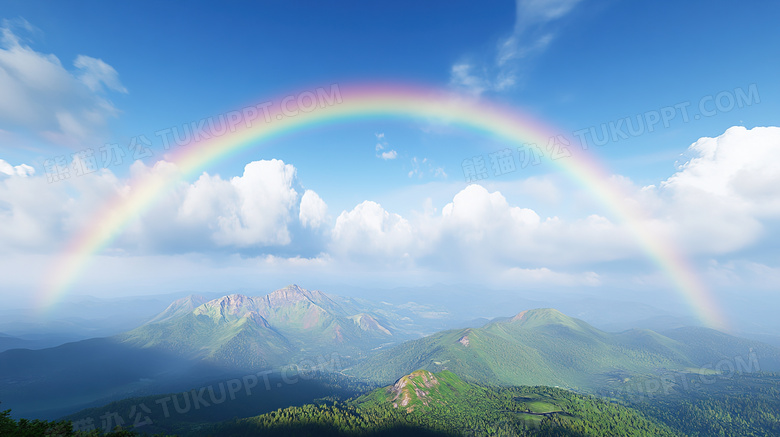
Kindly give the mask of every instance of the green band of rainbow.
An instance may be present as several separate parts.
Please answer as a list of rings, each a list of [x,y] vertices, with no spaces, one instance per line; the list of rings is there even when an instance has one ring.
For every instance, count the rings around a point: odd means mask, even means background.
[[[179,147],[167,160],[177,164],[181,176],[148,176],[131,181],[130,190],[105,206],[82,232],[72,239],[57,261],[39,296],[39,303],[42,308],[50,308],[73,284],[83,271],[91,257],[106,247],[133,221],[182,178],[192,177],[205,169],[206,165],[244,149],[258,146],[268,139],[320,125],[349,122],[371,118],[433,119],[496,137],[517,145],[523,143],[538,143],[550,160],[606,206],[614,217],[631,231],[644,252],[669,278],[704,324],[717,329],[727,329],[727,325],[715,301],[685,257],[668,241],[651,232],[643,225],[641,211],[624,200],[623,194],[609,182],[609,175],[592,155],[574,147],[568,148],[574,156],[552,159],[555,150],[543,147],[559,133],[536,120],[511,108],[466,98],[437,90],[399,85],[363,85],[337,88],[341,97],[332,104],[292,116],[278,108],[270,108],[270,121],[260,119],[248,128],[243,122],[233,131],[221,136]]]

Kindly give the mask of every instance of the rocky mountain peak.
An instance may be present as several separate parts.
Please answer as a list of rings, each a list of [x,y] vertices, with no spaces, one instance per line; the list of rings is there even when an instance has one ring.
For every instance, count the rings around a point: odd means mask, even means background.
[[[248,313],[257,310],[257,303],[253,298],[240,294],[231,294],[220,298],[214,299],[203,304],[196,308],[192,313],[196,315],[205,315],[217,320],[224,320],[228,321],[243,317]]]
[[[268,301],[271,306],[275,306],[289,304],[293,304],[302,301],[314,301],[314,297],[313,293],[294,284],[274,291],[266,296]]]
[[[418,370],[408,375],[404,376],[395,382],[395,384],[390,388],[390,392],[393,396],[392,401],[394,408],[402,407],[406,407],[408,412],[412,412],[415,406],[409,404],[414,400],[426,406],[429,405],[429,396],[432,388],[439,385],[439,381],[435,375],[429,371],[425,370]]]

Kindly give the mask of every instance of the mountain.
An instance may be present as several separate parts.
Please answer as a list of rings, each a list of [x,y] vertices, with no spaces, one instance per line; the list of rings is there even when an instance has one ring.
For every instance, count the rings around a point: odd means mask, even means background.
[[[235,294],[201,303],[195,296],[175,302],[163,313],[148,323],[121,336],[124,342],[142,348],[161,348],[187,357],[201,359],[224,366],[249,369],[278,367],[318,355],[336,352],[351,357],[361,356],[370,350],[389,342],[397,342],[406,337],[395,335],[399,331],[391,322],[381,315],[359,307],[350,301],[342,301],[319,291],[309,291],[293,284],[264,296],[256,297]]]
[[[199,306],[208,301],[208,299],[200,295],[190,295],[183,298],[175,300],[162,312],[150,320],[147,324],[164,322],[173,319],[180,317],[192,312]]]
[[[5,334],[0,333],[0,352],[11,349],[20,348],[26,348],[31,342]]]
[[[709,374],[728,371],[771,371],[780,369],[780,350],[768,345],[703,328],[681,328],[661,332],[635,329],[616,333],[605,332],[553,309],[528,310],[511,317],[495,319],[481,326],[444,331],[402,343],[425,328],[408,311],[427,313],[429,308],[412,304],[399,306],[336,296],[291,285],[263,296],[230,295],[208,300],[194,295],[176,301],[146,323],[126,333],[108,338],[92,339],[41,350],[11,350],[0,353],[0,400],[21,417],[51,418],[118,399],[185,389],[219,379],[224,381],[268,370],[306,372],[325,370],[375,384],[388,384],[417,369],[455,372],[467,381],[503,385],[550,385],[592,392],[603,390],[606,394],[649,378],[658,378],[676,372]]]
[[[261,371],[286,368],[316,370],[324,363],[338,362],[338,366],[325,366],[335,372],[381,348],[417,337],[426,329],[405,308],[326,294],[292,285],[263,296],[248,296],[236,294],[210,299],[195,295],[176,300],[139,327],[118,335],[63,344],[57,347],[31,351],[8,350],[0,353],[0,400],[22,417],[52,418],[112,400],[173,390],[219,378],[231,378]],[[126,369],[129,364],[134,368],[114,374],[105,369]],[[47,378],[36,377],[35,372],[52,376]]]
[[[174,390],[217,378],[241,376],[258,371],[288,366],[310,368],[337,360],[339,365],[331,371],[339,371],[347,363],[386,343],[396,343],[408,338],[383,316],[349,299],[343,299],[292,285],[264,296],[252,297],[236,294],[208,300],[200,296],[189,296],[175,301],[146,323],[128,332],[111,337],[78,341],[40,350],[10,350],[0,353],[0,400],[21,417],[53,418],[112,400]]]
[[[383,394],[389,392],[384,400],[391,402],[394,408],[403,408],[408,412],[436,405],[444,406],[448,404],[451,399],[459,397],[470,389],[469,385],[456,376],[452,372],[444,371],[437,375],[425,370],[419,370],[402,377],[386,390],[377,392]],[[379,401],[381,402],[383,398],[380,394]]]
[[[394,384],[346,401],[326,402],[286,408],[254,417],[212,425],[193,426],[185,435],[222,436],[246,435],[283,436],[351,436],[356,435],[379,436],[407,435],[416,436],[452,436],[475,435],[510,436],[597,436],[612,435],[635,436],[671,436],[676,435],[671,429],[657,421],[645,417],[633,409],[560,389],[545,387],[487,387],[465,382],[454,373],[446,371],[435,373],[419,370],[401,377]]]
[[[20,304],[13,306],[4,304],[0,309],[0,331],[12,336],[32,341],[31,347],[36,349],[54,347],[65,343],[100,337],[109,337],[135,328],[149,320],[169,306],[173,300],[186,296],[180,292],[155,295],[108,298],[100,298],[89,296],[68,295],[63,297],[62,301],[57,304],[56,310],[43,313],[31,302],[25,307]],[[218,297],[216,293],[209,293],[210,298]]]
[[[184,359],[158,349],[140,349],[129,346],[113,338],[98,338],[64,344],[60,346],[38,350],[14,349],[0,353],[0,399],[4,408],[12,408],[15,416],[52,419],[85,407],[96,402],[102,403],[132,394],[147,393],[151,389],[172,390],[184,383],[182,379],[195,379],[198,368],[199,363]]]
[[[560,386],[589,391],[618,386],[636,377],[657,376],[670,372],[684,372],[703,367],[713,369],[721,362],[749,366],[755,354],[760,362],[760,370],[768,371],[780,369],[780,349],[762,343],[734,337],[707,328],[683,328],[662,333],[636,329],[615,333],[603,332],[580,320],[569,317],[554,309],[535,309],[521,312],[513,317],[497,319],[481,327],[445,331],[385,350],[345,371],[349,375],[386,384],[397,376],[421,368],[433,371],[451,370],[470,381],[508,385],[539,385]]]
[[[271,377],[267,387],[253,386],[251,391],[240,387],[235,396],[215,401],[212,392],[221,382],[214,382],[206,387],[208,393],[197,403],[210,403],[206,409],[193,407],[196,397],[195,391],[128,399],[79,412],[63,419],[78,423],[96,422],[109,411],[121,418],[135,418],[140,405],[148,406],[147,419],[137,430],[148,434],[163,433],[183,436],[284,435],[322,436],[335,435],[427,435],[556,436],[662,436],[666,435],[697,436],[780,436],[780,375],[763,373],[740,374],[713,380],[709,384],[691,385],[631,401],[612,399],[607,400],[552,387],[501,387],[472,384],[447,371],[435,373],[418,370],[398,379],[394,384],[378,389],[356,386],[347,378],[333,374],[330,380],[291,380],[289,376]],[[175,397],[176,415],[160,406]]]

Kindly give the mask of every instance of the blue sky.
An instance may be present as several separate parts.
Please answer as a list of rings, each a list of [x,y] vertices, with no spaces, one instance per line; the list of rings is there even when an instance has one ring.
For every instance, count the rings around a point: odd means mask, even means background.
[[[3,31],[0,88],[6,97],[0,107],[0,219],[4,223],[0,296],[33,289],[61,248],[111,196],[121,192],[131,173],[152,172],[165,153],[155,132],[303,90],[362,82],[400,82],[441,89],[518,108],[572,135],[638,117],[645,125],[641,132],[592,148],[632,199],[647,207],[648,226],[677,241],[711,287],[725,297],[747,288],[764,297],[780,277],[780,263],[769,242],[777,241],[776,170],[777,131],[752,129],[776,125],[780,106],[780,33],[776,25],[780,6],[770,2],[694,2],[674,3],[574,0],[491,2],[410,2],[111,2],[5,2],[0,10]],[[624,237],[624,230],[594,198],[547,163],[481,180],[478,187],[467,187],[461,162],[507,147],[499,140],[424,120],[373,120],[318,128],[283,137],[203,169],[209,176],[184,182],[165,205],[159,205],[135,224],[92,264],[97,274],[83,276],[74,292],[128,294],[217,287],[232,289],[266,281],[275,285],[304,281],[316,288],[320,284],[415,285],[458,280],[498,287],[522,287],[640,295],[668,285]],[[113,142],[124,148],[140,134],[152,139],[152,155],[67,181],[47,183],[44,161]],[[674,118],[648,132],[647,116],[675,107]],[[465,215],[443,217],[449,202]],[[148,272],[141,282],[121,266]],[[736,105],[741,92],[748,104]]]

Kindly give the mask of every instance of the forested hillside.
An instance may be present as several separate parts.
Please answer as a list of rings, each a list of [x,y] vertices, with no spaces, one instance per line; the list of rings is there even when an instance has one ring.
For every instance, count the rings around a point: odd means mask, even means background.
[[[668,427],[630,408],[593,397],[551,387],[488,387],[465,383],[452,372],[431,373],[426,371],[419,371],[402,378],[392,386],[375,390],[368,394],[345,402],[326,402],[282,409],[255,417],[221,424],[206,428],[194,435],[234,436],[267,435],[329,436],[425,435],[558,436],[599,436],[612,435],[635,436],[672,436],[677,435]]]

